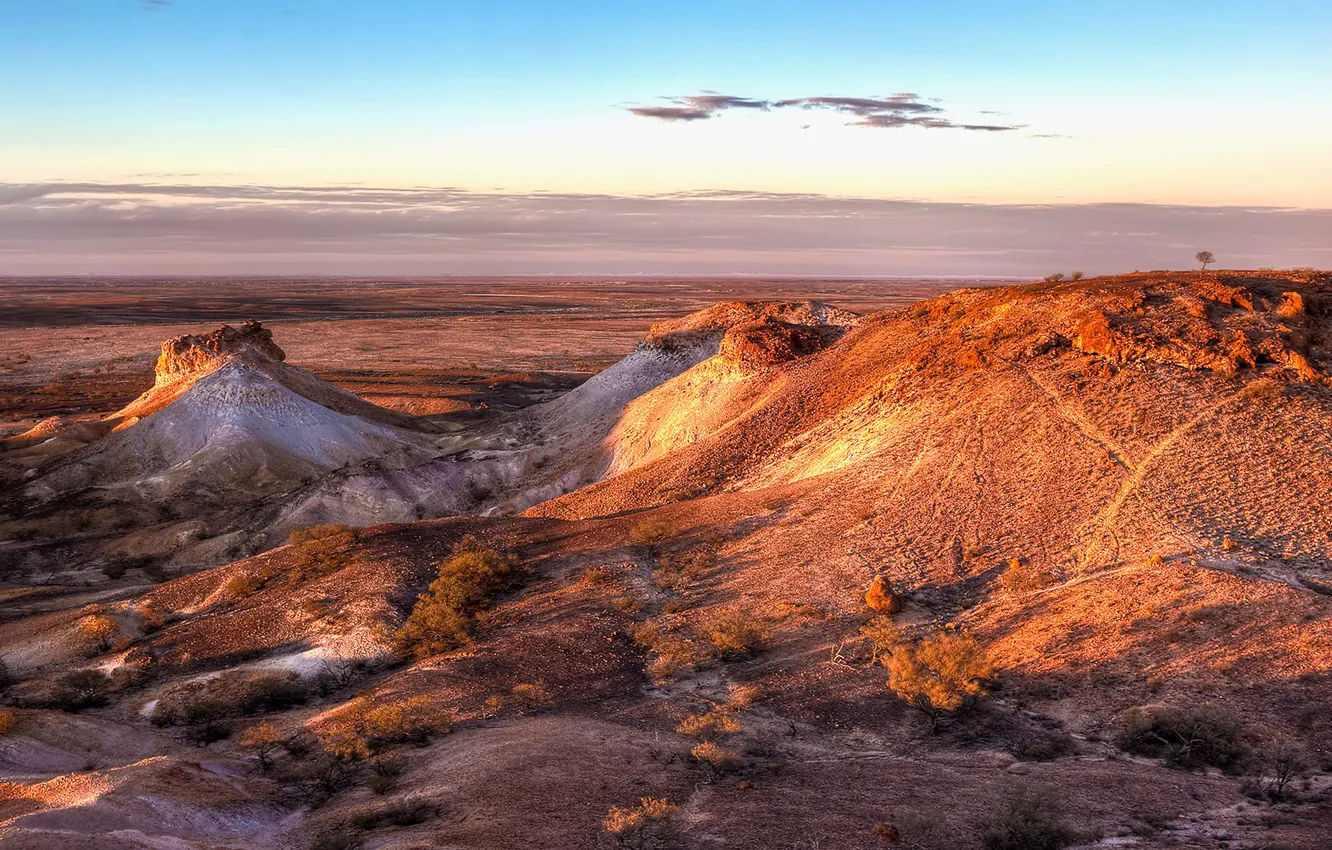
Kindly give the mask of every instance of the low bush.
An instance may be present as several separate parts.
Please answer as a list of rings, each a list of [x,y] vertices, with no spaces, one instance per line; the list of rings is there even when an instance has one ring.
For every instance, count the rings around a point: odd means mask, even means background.
[[[901,699],[922,712],[929,718],[932,732],[937,731],[939,721],[945,712],[953,712],[987,691],[986,681],[994,672],[983,648],[971,637],[944,632],[926,639],[916,646],[903,645],[894,650],[887,665],[890,673],[888,685]]]
[[[12,731],[17,721],[16,715],[7,710],[0,710],[0,737],[7,735]]]
[[[707,625],[704,630],[704,635],[714,648],[720,657],[730,659],[750,656],[762,650],[770,636],[770,628],[764,620],[745,614],[735,614],[723,617]]]
[[[436,735],[448,734],[452,728],[451,720],[446,713],[426,696],[414,696],[401,703],[389,703],[374,706],[365,712],[362,721],[362,728],[372,750],[377,751],[395,744],[409,743],[423,745]]]
[[[869,642],[871,647],[871,665],[889,654],[893,648],[902,643],[904,631],[887,616],[877,616],[872,618],[860,627],[859,634]]]
[[[654,681],[663,681],[693,670],[707,658],[706,654],[690,639],[677,633],[665,631],[655,622],[642,623],[634,632],[633,637],[636,643],[654,653],[658,656],[648,664],[647,672]]]
[[[1051,790],[1039,786],[1010,790],[999,809],[981,824],[981,839],[986,850],[1056,850],[1074,842],[1076,835],[1065,821],[1059,802]]]
[[[625,850],[668,850],[677,846],[683,836],[678,807],[664,799],[642,797],[636,807],[612,807],[603,821],[603,828],[611,838],[615,847]]]
[[[741,731],[741,724],[733,717],[728,714],[715,711],[711,711],[703,714],[691,714],[682,721],[677,728],[677,732],[707,741],[716,740],[725,735],[734,734]]]
[[[629,532],[629,538],[632,543],[651,546],[661,542],[671,535],[672,529],[669,523],[660,518],[645,518],[634,525]]]
[[[1055,577],[1050,571],[1041,569],[1026,559],[1014,557],[1008,560],[1007,567],[998,580],[999,587],[1012,594],[1025,594],[1034,592],[1050,585]]]
[[[349,561],[346,549],[357,541],[358,537],[356,530],[342,524],[323,524],[293,531],[288,540],[296,548],[299,558],[297,569],[292,576],[298,581],[312,576],[321,575],[345,567]]]
[[[91,615],[80,619],[78,626],[79,635],[87,641],[90,653],[101,653],[109,651],[115,643],[120,634],[119,626],[116,620],[110,617],[102,615]]]
[[[438,574],[425,593],[420,595],[413,610],[396,636],[399,645],[416,657],[423,658],[449,651],[468,642],[476,614],[490,603],[495,596],[510,586],[517,572],[518,562],[514,556],[480,546],[476,539],[469,537],[455,546],[451,554],[437,564]]]
[[[525,709],[530,711],[535,710],[549,703],[552,699],[552,695],[545,684],[539,681],[531,683],[520,683],[513,686],[512,691],[513,699]]]
[[[97,669],[71,672],[58,679],[51,691],[48,704],[58,709],[77,712],[82,709],[104,705],[113,689],[113,682],[106,674]]]
[[[203,726],[211,730],[223,719],[282,710],[302,704],[309,698],[309,685],[295,673],[246,674],[239,672],[229,672],[204,681],[189,682],[170,688],[159,698],[150,718],[156,726],[178,725]]]
[[[350,818],[349,824],[359,830],[368,831],[390,826],[409,826],[422,823],[436,816],[439,811],[439,807],[427,800],[417,798],[401,800],[380,807],[357,813]]]
[[[583,582],[592,586],[598,586],[603,585],[612,580],[612,575],[610,569],[604,566],[585,568],[582,577]]]
[[[223,588],[227,596],[234,600],[242,600],[252,595],[264,586],[265,580],[260,575],[247,573],[240,573],[233,576],[226,581]]]
[[[712,741],[705,741],[691,749],[690,756],[694,763],[701,767],[709,778],[716,779],[739,770],[743,764],[741,758],[734,752]]]
[[[714,547],[702,547],[684,552],[661,556],[660,565],[653,573],[654,582],[661,588],[679,593],[684,591],[714,568],[717,563],[717,553]]]
[[[254,751],[259,762],[261,770],[268,770],[272,764],[272,757],[281,745],[284,737],[275,725],[267,721],[262,721],[249,727],[243,732],[239,743],[244,747]]]
[[[1169,765],[1186,769],[1212,766],[1228,770],[1238,769],[1249,754],[1243,741],[1241,724],[1231,713],[1216,705],[1203,705],[1184,708],[1167,705],[1148,705],[1134,708],[1125,713],[1118,742],[1122,749],[1141,755],[1163,758]]]

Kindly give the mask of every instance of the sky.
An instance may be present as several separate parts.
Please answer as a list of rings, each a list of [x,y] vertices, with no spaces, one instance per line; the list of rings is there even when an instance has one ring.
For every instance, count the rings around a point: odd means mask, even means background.
[[[521,0],[0,0],[0,274],[704,274],[1025,275],[1186,267],[1197,249],[1213,250],[1224,267],[1332,265],[1332,4],[1321,0],[1129,0],[1069,2],[631,2]]]

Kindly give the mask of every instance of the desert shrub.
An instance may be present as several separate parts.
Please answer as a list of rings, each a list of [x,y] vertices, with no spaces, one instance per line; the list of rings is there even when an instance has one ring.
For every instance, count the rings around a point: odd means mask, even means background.
[[[656,681],[663,681],[694,669],[705,659],[705,655],[693,641],[680,634],[664,631],[657,623],[649,621],[640,625],[634,630],[633,637],[637,644],[655,653],[657,657],[648,664],[647,673]]]
[[[888,685],[900,698],[926,715],[934,732],[943,713],[956,711],[968,701],[987,692],[985,681],[992,675],[993,669],[983,648],[971,637],[941,632],[915,646],[902,645],[893,652],[887,665],[890,673]]]
[[[11,687],[17,683],[17,680],[6,660],[0,656],[0,694],[5,693]]]
[[[317,834],[311,839],[310,850],[359,850],[363,845],[361,838],[344,828],[333,828]]]
[[[172,687],[159,698],[151,716],[152,723],[160,726],[213,724],[220,719],[282,710],[305,703],[309,696],[309,686],[295,673],[246,674],[232,671],[204,681],[188,682]]]
[[[867,606],[872,610],[886,614],[891,614],[900,611],[902,607],[901,597],[893,591],[886,578],[880,575],[875,577],[866,592],[864,599]]]
[[[943,821],[937,814],[914,809],[905,809],[898,814],[891,825],[896,830],[897,836],[896,842],[905,850],[954,850],[955,845],[950,839]]]
[[[639,521],[629,530],[629,538],[632,543],[651,546],[661,542],[671,535],[673,529],[664,519],[650,517]]]
[[[637,613],[643,609],[643,602],[635,597],[626,595],[618,596],[611,600],[612,605],[618,611],[625,614],[632,615]]]
[[[226,595],[235,600],[241,600],[260,590],[265,584],[264,578],[257,574],[241,573],[230,577],[225,583],[223,588]]]
[[[318,542],[349,537],[353,536],[353,530],[345,524],[322,524],[301,529],[293,530],[289,537],[289,541],[292,545],[305,546]]]
[[[262,721],[245,729],[240,738],[240,745],[255,752],[261,769],[266,771],[271,767],[273,755],[281,745],[283,737],[275,725],[267,721]]]
[[[884,616],[877,616],[872,618],[860,627],[859,632],[871,645],[871,665],[891,652],[893,648],[900,644],[903,639],[902,629],[894,623],[890,617]]]
[[[758,618],[745,614],[736,614],[723,617],[707,625],[703,634],[722,658],[738,658],[752,655],[762,650],[770,635],[770,630],[766,622]]]
[[[394,744],[409,743],[424,745],[433,735],[448,734],[453,726],[446,713],[426,696],[414,696],[401,703],[392,703],[377,705],[366,710],[360,720],[361,730],[372,750],[377,751]]]
[[[615,847],[625,850],[668,850],[679,845],[682,835],[678,807],[664,799],[642,797],[636,807],[612,807],[603,821],[603,827],[614,843]]]
[[[512,582],[518,563],[514,556],[491,549],[482,548],[475,539],[469,537],[455,546],[451,554],[437,564],[438,574],[425,593],[420,595],[413,610],[396,636],[399,644],[419,659],[449,651],[468,642],[475,615]]]
[[[113,618],[102,615],[90,615],[80,620],[78,626],[79,633],[88,643],[90,652],[105,652],[111,649],[119,634],[119,625]]]
[[[713,711],[702,714],[690,714],[681,722],[677,728],[678,733],[695,737],[705,741],[713,741],[725,735],[734,734],[741,731],[741,724],[733,717],[726,713]]]
[[[1011,790],[998,809],[981,824],[981,839],[986,850],[1058,850],[1075,840],[1075,834],[1065,821],[1059,802],[1051,790],[1040,787],[1029,787]]]
[[[1053,582],[1054,576],[1051,572],[1041,569],[1026,559],[1014,557],[1008,560],[1006,569],[998,579],[999,586],[1005,591],[1015,594],[1026,594],[1042,589]]]
[[[1249,796],[1268,799],[1274,803],[1289,799],[1291,784],[1302,777],[1308,769],[1309,764],[1303,751],[1294,740],[1283,735],[1273,735],[1264,739],[1255,755],[1255,768],[1257,776],[1245,782],[1241,789]]]
[[[550,691],[544,683],[539,681],[531,683],[520,683],[513,686],[512,693],[514,700],[527,710],[535,710],[550,702],[552,698]]]
[[[293,531],[288,539],[299,555],[298,567],[293,578],[300,580],[312,574],[316,575],[334,571],[343,567],[349,562],[345,549],[357,540],[356,530],[342,524],[323,524]]]
[[[132,569],[145,570],[154,563],[154,558],[149,555],[133,555],[121,553],[114,553],[106,557],[102,570],[107,577],[113,579],[120,578]]]
[[[51,693],[50,704],[59,709],[73,711],[105,704],[112,690],[113,684],[111,679],[101,671],[93,669],[71,672],[58,679]]]
[[[727,711],[745,711],[761,696],[761,689],[755,685],[731,685],[728,690],[728,696],[726,704]]]
[[[137,607],[136,611],[141,621],[141,628],[146,633],[151,633],[159,630],[169,623],[172,613],[163,605],[151,600],[147,600]]]
[[[690,754],[691,759],[712,779],[716,779],[739,770],[743,764],[739,756],[734,752],[712,741],[704,741],[691,749]]]
[[[0,710],[0,736],[8,735],[13,729],[17,721],[16,715],[7,710]]]
[[[358,829],[367,831],[389,826],[408,826],[422,823],[436,816],[439,810],[437,806],[424,799],[413,798],[395,802],[353,815],[350,819],[350,825]]]
[[[592,586],[598,586],[603,585],[611,581],[612,577],[610,569],[604,566],[585,568],[582,577],[583,582]]]
[[[712,547],[702,547],[685,552],[662,556],[660,565],[653,573],[654,582],[663,589],[681,593],[717,565],[717,550]]]
[[[1140,755],[1163,758],[1170,766],[1191,769],[1208,765],[1225,769],[1234,769],[1242,763],[1248,754],[1242,739],[1242,729],[1238,720],[1222,707],[1208,704],[1184,708],[1167,705],[1148,705],[1134,708],[1125,713],[1118,742],[1123,749]]]

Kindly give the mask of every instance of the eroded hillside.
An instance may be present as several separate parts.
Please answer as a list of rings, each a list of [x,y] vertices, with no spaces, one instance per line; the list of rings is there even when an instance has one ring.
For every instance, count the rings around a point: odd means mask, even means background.
[[[110,581],[10,585],[0,634],[14,725],[0,740],[4,842],[20,847],[216,847],[839,847],[979,848],[1014,819],[1045,824],[1056,845],[1316,850],[1332,829],[1332,612],[1326,494],[1332,491],[1332,278],[1312,273],[1155,274],[963,292],[860,318],[817,303],[728,303],[653,329],[630,357],[561,397],[450,435],[357,414],[265,373],[265,380],[357,425],[326,442],[354,446],[372,424],[414,449],[322,469],[235,511],[237,541],[264,533],[260,554],[153,585],[134,568]],[[978,648],[989,664],[969,697],[929,718],[887,687],[907,658],[943,636]],[[230,367],[209,370],[137,422],[72,450],[49,446],[31,488],[72,463],[89,464],[140,428],[155,441]],[[228,412],[235,439],[306,447],[319,422],[281,418],[280,437]]]

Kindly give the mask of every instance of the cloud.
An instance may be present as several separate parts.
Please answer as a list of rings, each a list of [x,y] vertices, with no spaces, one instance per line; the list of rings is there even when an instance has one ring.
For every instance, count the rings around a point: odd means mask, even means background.
[[[853,97],[825,96],[763,100],[708,92],[700,95],[661,98],[671,105],[626,107],[629,112],[638,116],[673,122],[682,121],[686,122],[710,119],[728,110],[747,109],[767,111],[775,109],[795,109],[828,111],[858,118],[850,125],[878,128],[918,127],[928,129],[956,129],[985,132],[1000,132],[1022,129],[1025,125],[959,122],[943,116],[945,110],[938,99],[922,97],[914,93],[899,93],[886,97]],[[998,114],[991,110],[981,114]]]
[[[172,4],[175,0],[140,0],[141,8],[147,11],[158,11]]]
[[[601,194],[472,192],[450,187],[413,187],[49,183],[0,185],[0,274],[653,274],[778,273],[812,275],[1043,275],[1054,271],[1094,273],[1188,266],[1199,248],[1210,248],[1232,267],[1332,265],[1332,210],[1126,204],[1004,205],[922,202],[809,194],[738,191],[695,191],[643,196]]]
[[[768,110],[773,105],[769,102],[712,93],[693,96],[662,98],[675,105],[658,107],[629,107],[628,111],[636,115],[668,121],[684,121],[705,120],[725,110],[732,109],[749,109]]]

